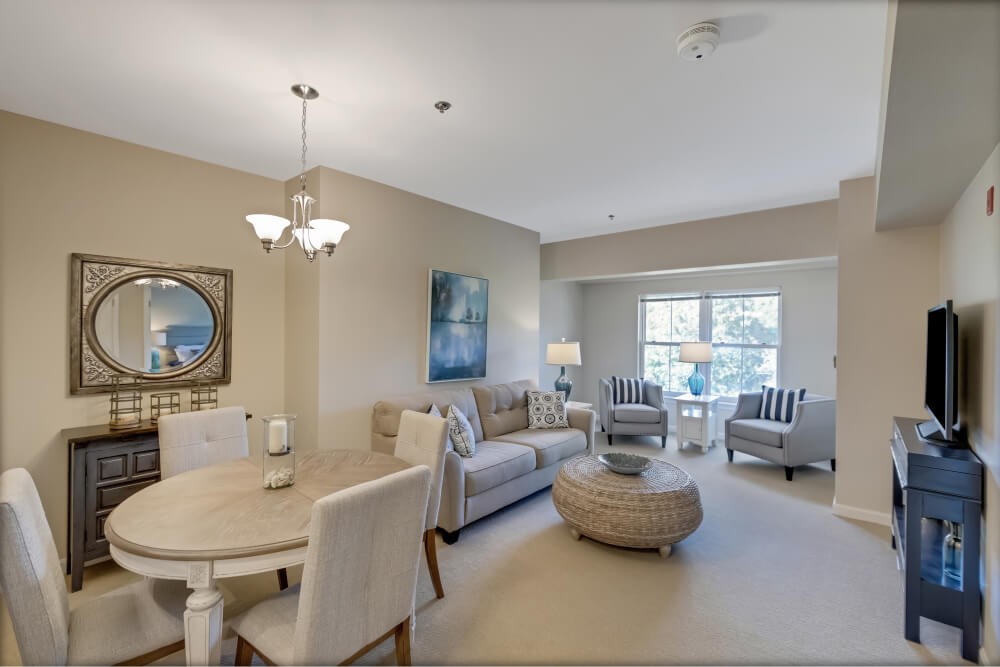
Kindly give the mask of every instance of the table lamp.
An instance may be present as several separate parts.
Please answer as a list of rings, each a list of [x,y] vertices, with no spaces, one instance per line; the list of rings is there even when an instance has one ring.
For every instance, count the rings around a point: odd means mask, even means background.
[[[572,381],[566,377],[566,365],[577,366],[582,366],[580,342],[568,342],[563,337],[560,342],[547,344],[546,357],[546,365],[561,365],[561,372],[555,383],[555,391],[564,391],[565,400],[568,401],[572,387]]]
[[[698,363],[712,363],[712,348],[710,342],[682,342],[680,345],[679,362],[694,363],[694,371],[688,379],[689,392],[694,396],[700,396],[704,388],[705,380],[699,371]]]

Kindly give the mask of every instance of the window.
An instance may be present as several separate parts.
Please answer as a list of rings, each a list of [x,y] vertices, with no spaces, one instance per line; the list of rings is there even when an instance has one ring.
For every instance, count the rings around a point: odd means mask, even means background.
[[[777,385],[780,338],[780,293],[775,291],[730,293],[710,292],[665,296],[647,296],[640,299],[640,338],[639,349],[641,376],[664,385],[666,392],[687,393],[687,379],[692,371],[692,364],[679,362],[679,344],[686,341],[709,340],[713,343],[713,362],[700,368],[706,379],[706,393],[734,397],[743,391],[755,391],[763,384]]]

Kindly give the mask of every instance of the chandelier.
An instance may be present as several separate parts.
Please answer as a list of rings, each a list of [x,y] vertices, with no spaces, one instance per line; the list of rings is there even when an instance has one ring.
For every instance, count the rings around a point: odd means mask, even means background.
[[[300,191],[291,197],[293,204],[293,217],[291,221],[283,217],[269,214],[252,214],[246,216],[246,220],[252,225],[266,252],[270,253],[272,249],[284,249],[297,241],[310,263],[319,251],[326,252],[328,256],[332,255],[343,235],[350,228],[348,224],[337,220],[325,219],[312,219],[312,206],[317,200],[306,192],[306,121],[307,101],[315,99],[320,95],[317,90],[306,84],[291,85],[291,92],[302,100],[302,115]],[[278,243],[290,225],[291,229],[290,239],[283,243]]]

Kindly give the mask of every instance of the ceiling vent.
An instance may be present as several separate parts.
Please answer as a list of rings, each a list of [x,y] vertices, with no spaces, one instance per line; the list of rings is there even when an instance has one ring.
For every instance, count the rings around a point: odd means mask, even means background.
[[[708,58],[715,50],[720,40],[720,31],[717,25],[709,22],[702,22],[689,27],[680,34],[677,39],[677,51],[682,58],[689,61],[698,61]]]

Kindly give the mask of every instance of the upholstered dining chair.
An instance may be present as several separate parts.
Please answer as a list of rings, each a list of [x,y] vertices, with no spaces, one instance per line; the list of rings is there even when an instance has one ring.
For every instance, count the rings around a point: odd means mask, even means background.
[[[410,626],[414,605],[422,535],[432,474],[423,464],[328,495],[314,503],[311,515],[310,536],[301,583],[279,593],[233,619],[230,626],[237,635],[236,665],[250,665],[255,653],[271,665],[349,664],[394,635],[397,663],[410,665]]]
[[[240,406],[222,408],[161,416],[157,422],[160,453],[161,478],[165,479],[184,472],[222,462],[247,457],[249,453],[245,409]],[[287,570],[283,568],[277,571],[279,590],[288,588]]]
[[[241,407],[228,407],[216,409],[167,415],[160,417],[157,423],[159,440],[161,477],[165,479],[187,471],[226,461],[249,456],[245,409]]]
[[[183,613],[188,592],[182,582],[146,579],[97,597],[70,611],[66,586],[52,535],[35,485],[29,473],[23,468],[14,468],[0,474],[0,589],[6,600],[23,665],[147,664],[184,648]]]
[[[437,598],[444,598],[444,593],[436,557],[436,528],[439,514],[444,462],[448,439],[447,421],[442,418],[405,409],[402,413],[394,452],[395,456],[415,465],[426,465],[431,471],[431,482],[423,538],[423,542],[430,574]]]

